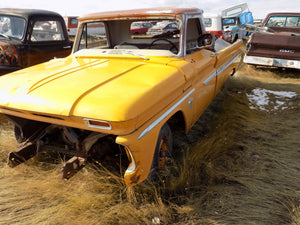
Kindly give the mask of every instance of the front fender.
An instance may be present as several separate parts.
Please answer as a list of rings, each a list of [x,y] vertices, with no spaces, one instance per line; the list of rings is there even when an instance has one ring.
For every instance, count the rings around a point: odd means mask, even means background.
[[[195,89],[191,89],[177,100],[173,105],[163,111],[159,114],[154,117],[130,135],[118,136],[115,143],[125,146],[130,159],[131,159],[131,163],[125,173],[124,178],[126,186],[132,186],[137,184],[145,180],[148,176],[151,167],[156,144],[161,127],[177,112],[180,111],[184,114],[190,114],[193,109],[191,103],[194,96]],[[192,124],[192,115],[189,120],[187,118],[188,124]]]
[[[165,121],[155,127],[150,131],[146,135],[139,139],[140,133],[148,126],[146,125],[143,126],[135,132],[129,135],[123,136],[118,136],[115,142],[125,147],[130,160],[130,164],[124,175],[124,179],[126,186],[130,187],[142,182],[147,178],[151,168],[152,162],[153,157],[158,136],[161,128]]]

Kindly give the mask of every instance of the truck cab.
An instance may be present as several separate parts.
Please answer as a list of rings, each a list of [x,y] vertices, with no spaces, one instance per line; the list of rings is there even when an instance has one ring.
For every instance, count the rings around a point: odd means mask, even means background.
[[[238,39],[244,39],[250,35],[250,34],[251,33],[244,29],[246,24],[253,24],[254,22],[252,14],[253,13],[249,11],[247,3],[245,3],[223,10],[222,13],[222,21],[224,32],[229,36],[228,40],[231,42],[235,42]]]

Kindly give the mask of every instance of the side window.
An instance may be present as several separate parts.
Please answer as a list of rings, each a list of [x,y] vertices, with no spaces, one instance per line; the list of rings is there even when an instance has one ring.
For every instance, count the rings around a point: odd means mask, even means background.
[[[80,40],[79,48],[78,50],[82,49],[99,48],[104,48],[108,46],[107,38],[106,36],[104,23],[102,22],[91,22],[83,25],[83,29]]]
[[[286,27],[298,27],[300,26],[299,19],[300,17],[287,17],[286,23]]]
[[[39,20],[34,22],[32,33],[30,39],[33,42],[53,41],[60,41],[65,39],[62,28],[62,25],[60,21],[50,20]]]
[[[269,27],[284,27],[286,22],[286,17],[284,16],[271,16],[267,23],[268,28]]]

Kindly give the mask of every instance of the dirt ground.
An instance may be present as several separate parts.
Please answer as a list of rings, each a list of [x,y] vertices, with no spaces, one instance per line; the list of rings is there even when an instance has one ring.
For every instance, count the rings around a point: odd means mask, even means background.
[[[56,155],[46,156],[42,154],[13,169],[6,165],[7,154],[16,148],[12,124],[0,115],[0,224],[138,224],[267,224],[287,224],[300,225],[300,96],[300,74],[297,70],[259,69],[243,66],[235,76],[229,78],[225,86],[197,123],[187,135],[175,135],[175,141],[177,172],[164,186],[143,183],[132,188],[126,188],[121,177],[99,165],[90,164],[68,181],[61,180],[59,168],[63,160]]]

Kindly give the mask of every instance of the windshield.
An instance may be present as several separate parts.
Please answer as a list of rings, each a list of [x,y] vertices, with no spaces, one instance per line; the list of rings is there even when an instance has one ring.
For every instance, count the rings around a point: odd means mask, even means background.
[[[14,16],[6,16],[0,15],[0,35],[3,36],[13,37],[19,39],[21,39],[22,38],[24,34],[26,21],[22,18]]]
[[[271,16],[267,23],[267,26],[270,27],[300,27],[300,17],[296,16]]]
[[[204,23],[205,27],[212,27],[212,19],[210,18],[204,18]]]
[[[141,50],[165,50],[170,51],[174,54],[178,54],[179,48],[180,26],[180,21],[174,20],[156,20],[150,19],[152,20],[135,21],[137,20],[120,20],[97,22],[90,22],[83,24],[82,32],[77,50],[93,48],[104,49],[120,49]],[[109,33],[105,28],[109,27]]]
[[[236,23],[236,18],[227,18],[223,19],[223,25],[235,25]]]

